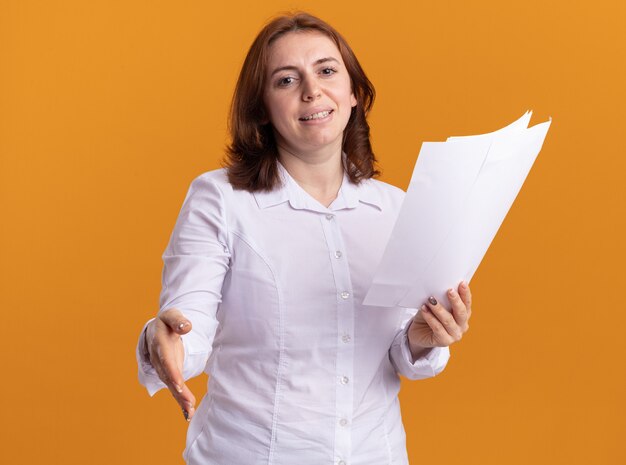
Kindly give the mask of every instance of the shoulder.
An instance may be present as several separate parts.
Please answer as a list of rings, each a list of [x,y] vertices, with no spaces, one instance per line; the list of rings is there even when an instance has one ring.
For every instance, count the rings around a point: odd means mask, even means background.
[[[212,187],[222,190],[228,189],[232,189],[228,180],[227,173],[225,168],[221,168],[205,172],[194,178],[191,184],[191,189],[204,189]]]
[[[202,173],[193,179],[190,185],[187,193],[187,197],[193,196],[196,197],[218,197],[222,199],[231,197],[233,193],[233,188],[228,179],[226,168],[221,168]]]
[[[215,169],[217,170],[207,171],[197,176],[191,181],[184,200],[183,206],[183,210],[209,210],[222,209],[229,190],[232,190],[228,181],[225,169]]]
[[[223,211],[229,211],[231,216],[236,216],[251,205],[256,205],[254,198],[254,194],[246,190],[236,189],[229,181],[226,167],[202,173],[193,179],[187,193],[187,200],[195,201],[196,205],[206,208],[217,208]]]

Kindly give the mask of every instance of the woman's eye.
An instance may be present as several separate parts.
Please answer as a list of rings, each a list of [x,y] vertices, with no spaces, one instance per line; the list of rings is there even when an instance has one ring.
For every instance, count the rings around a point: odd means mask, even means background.
[[[292,77],[284,77],[279,80],[278,83],[279,86],[287,86],[294,82],[294,78]]]
[[[336,69],[332,68],[328,67],[330,68],[325,68],[322,70],[322,74],[325,75],[332,75],[336,73],[337,71]]]

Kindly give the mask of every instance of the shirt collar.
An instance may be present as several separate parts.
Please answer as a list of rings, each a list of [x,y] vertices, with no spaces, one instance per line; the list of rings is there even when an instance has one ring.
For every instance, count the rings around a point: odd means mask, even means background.
[[[356,208],[360,202],[371,205],[382,211],[382,200],[379,191],[374,184],[374,180],[364,180],[358,185],[351,182],[348,175],[344,172],[342,184],[337,197],[329,207],[325,207],[308,194],[291,176],[281,163],[277,160],[277,166],[279,171],[280,185],[269,191],[260,191],[253,194],[260,209],[268,208],[288,201],[293,209],[304,209],[322,212],[326,212],[336,210]]]

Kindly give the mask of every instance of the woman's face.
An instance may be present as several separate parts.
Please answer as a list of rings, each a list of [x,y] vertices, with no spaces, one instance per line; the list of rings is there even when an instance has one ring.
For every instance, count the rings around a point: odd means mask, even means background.
[[[298,155],[326,149],[341,152],[343,133],[349,119],[352,107],[356,105],[357,101],[351,89],[350,77],[337,47],[330,38],[319,32],[304,31],[287,33],[279,38],[270,46],[268,68],[264,93],[264,102],[270,122],[273,126],[279,147]]]

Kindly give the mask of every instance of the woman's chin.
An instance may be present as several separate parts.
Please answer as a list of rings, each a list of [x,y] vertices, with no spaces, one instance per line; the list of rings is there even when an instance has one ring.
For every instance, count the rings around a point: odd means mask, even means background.
[[[341,152],[342,136],[337,137],[320,135],[319,137],[301,139],[298,144],[291,144],[284,141],[278,143],[279,148],[287,152],[294,154],[317,153],[326,151],[330,152],[337,151]]]

